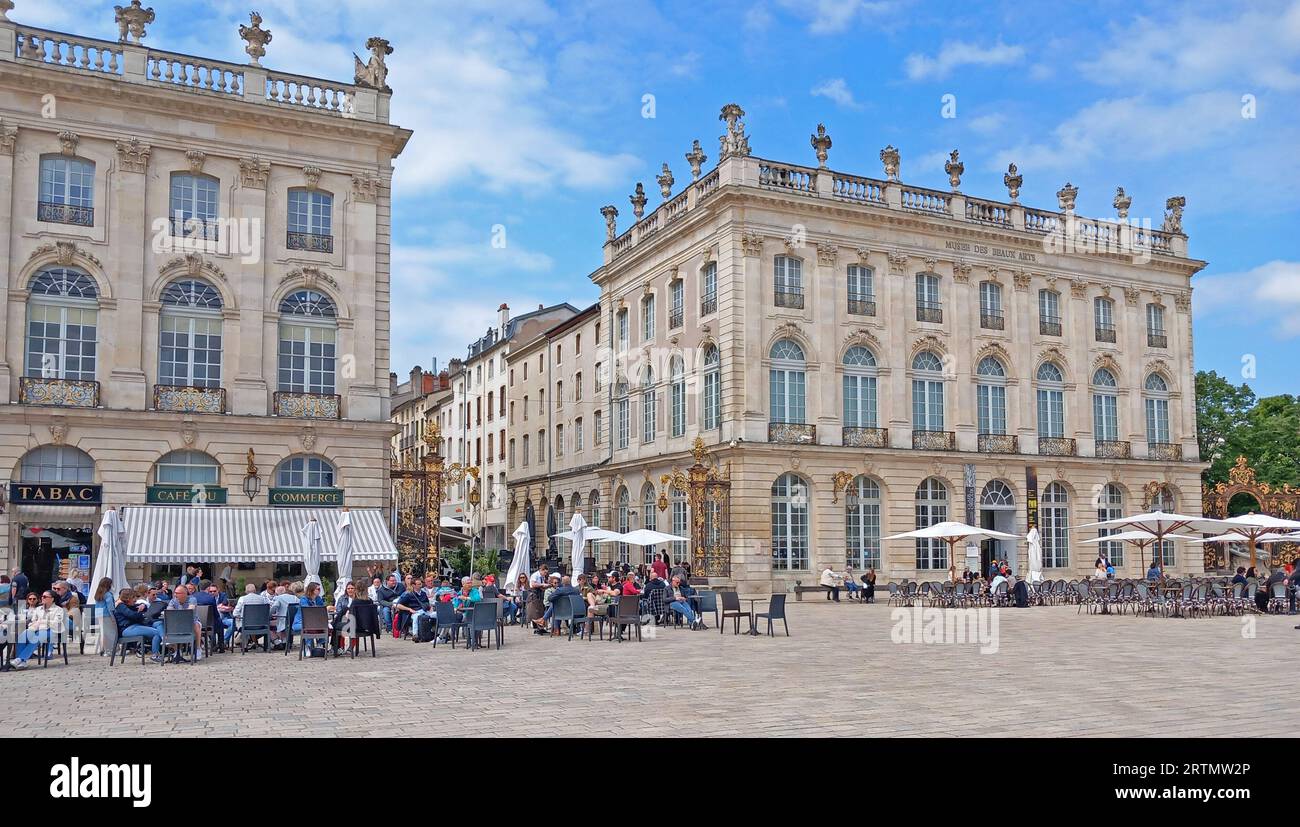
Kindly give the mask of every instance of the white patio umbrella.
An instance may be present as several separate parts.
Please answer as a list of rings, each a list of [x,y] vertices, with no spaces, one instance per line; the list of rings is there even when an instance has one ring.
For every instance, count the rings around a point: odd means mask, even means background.
[[[1031,584],[1042,580],[1042,566],[1043,560],[1041,534],[1036,527],[1032,527],[1026,536],[1028,544],[1028,563],[1029,573],[1028,580]]]
[[[1081,544],[1099,544],[1109,542],[1125,542],[1136,546],[1140,551],[1139,559],[1145,560],[1145,551],[1156,543],[1168,540],[1178,540],[1194,542],[1198,542],[1196,538],[1189,535],[1166,534],[1159,537],[1152,532],[1141,530],[1132,530],[1081,541]]]
[[[575,511],[570,521],[570,527],[572,535],[572,557],[571,574],[575,581],[577,577],[583,573],[584,551],[588,526],[581,512]]]
[[[440,527],[445,528],[451,528],[463,530],[467,528],[467,524],[458,518],[449,516],[440,517]]]
[[[1226,521],[1217,519],[1178,514],[1170,512],[1154,511],[1127,517],[1123,517],[1082,525],[1078,528],[1112,528],[1121,530],[1144,531],[1152,535],[1155,541],[1162,541],[1167,536],[1186,530],[1203,533],[1212,533],[1227,530]]]
[[[516,583],[520,574],[527,576],[531,574],[531,535],[528,523],[525,519],[517,527],[512,536],[515,541],[515,548],[514,555],[506,576],[506,583],[512,586]]]
[[[344,595],[347,584],[352,581],[353,559],[353,529],[348,507],[344,507],[340,513],[337,525],[339,536],[339,543],[337,557],[338,579],[335,595],[336,602]]]
[[[969,541],[977,543],[985,539],[1018,540],[1025,539],[1020,536],[972,526],[960,522],[944,521],[927,527],[882,538],[886,540],[917,539],[940,539],[949,545],[949,560],[955,560],[955,545]]]
[[[306,572],[304,579],[304,584],[312,582],[320,584],[319,572],[322,553],[322,536],[320,528],[316,519],[312,518],[301,528],[304,544],[304,568]]]
[[[1264,537],[1285,532],[1300,530],[1300,521],[1290,520],[1252,512],[1247,514],[1218,521],[1222,525],[1218,530],[1225,533],[1199,542],[1205,543],[1214,542],[1245,542],[1248,547],[1251,567],[1256,566],[1256,545]]]
[[[688,541],[688,538],[661,532],[654,530],[642,528],[606,539],[615,540],[638,546],[650,546],[675,542]]]

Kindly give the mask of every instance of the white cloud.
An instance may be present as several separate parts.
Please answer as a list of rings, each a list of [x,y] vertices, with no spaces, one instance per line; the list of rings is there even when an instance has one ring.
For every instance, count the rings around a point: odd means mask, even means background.
[[[860,108],[861,104],[856,101],[852,92],[843,78],[833,78],[822,82],[810,90],[810,95],[825,97],[833,101],[841,107],[852,109]]]
[[[809,33],[821,35],[830,35],[842,33],[848,29],[861,18],[874,17],[886,17],[898,11],[902,3],[889,0],[810,0],[780,0],[781,5],[791,12],[807,20]]]
[[[1126,27],[1115,29],[1107,40],[1111,45],[1080,65],[1084,75],[1095,82],[1141,89],[1196,89],[1230,82],[1247,85],[1241,92],[1257,92],[1261,90],[1297,91],[1300,87],[1300,0],[1280,4],[1264,4],[1272,8],[1248,8],[1234,16],[1196,17],[1180,6],[1165,19],[1141,17]]]
[[[978,116],[967,121],[967,126],[973,131],[982,135],[994,135],[1001,131],[1005,125],[1006,119],[1004,115],[997,113],[993,113],[985,115]]]
[[[933,58],[920,53],[911,54],[904,60],[907,77],[912,80],[938,80],[946,77],[955,69],[966,66],[977,66],[981,67],[1010,65],[1022,61],[1025,53],[1023,47],[1006,45],[1000,39],[994,46],[986,47],[963,41],[950,41],[945,43]]]
[[[1243,272],[1198,276],[1194,284],[1193,313],[1198,320],[1220,320],[1228,324],[1249,325],[1272,322],[1276,325],[1274,332],[1279,338],[1288,339],[1300,336],[1300,261],[1274,260]]]

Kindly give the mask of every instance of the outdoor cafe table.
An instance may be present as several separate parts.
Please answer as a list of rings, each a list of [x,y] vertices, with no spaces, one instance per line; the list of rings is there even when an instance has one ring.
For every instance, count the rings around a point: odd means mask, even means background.
[[[740,598],[739,602],[746,602],[750,604],[749,618],[750,624],[750,628],[745,634],[752,636],[759,636],[754,611],[755,604],[761,602],[766,598]]]

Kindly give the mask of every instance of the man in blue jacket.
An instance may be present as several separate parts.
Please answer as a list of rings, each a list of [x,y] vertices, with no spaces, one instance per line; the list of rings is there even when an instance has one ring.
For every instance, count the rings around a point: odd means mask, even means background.
[[[150,640],[152,655],[151,660],[156,663],[161,662],[160,650],[161,632],[148,622],[144,614],[134,607],[135,594],[132,589],[122,589],[119,593],[119,602],[112,612],[120,638],[131,637],[143,637]]]

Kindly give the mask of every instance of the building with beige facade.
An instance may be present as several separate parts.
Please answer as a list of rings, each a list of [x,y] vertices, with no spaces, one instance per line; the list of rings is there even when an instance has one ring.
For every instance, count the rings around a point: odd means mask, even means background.
[[[508,405],[531,411],[508,445],[510,523],[532,511],[539,534],[546,525],[566,526],[575,506],[593,523],[616,529],[650,527],[690,537],[697,573],[758,592],[814,583],[823,567],[876,568],[883,580],[932,579],[1007,556],[1019,572],[1027,568],[1025,545],[971,547],[951,561],[944,544],[880,539],[942,520],[961,520],[1023,535],[1034,525],[1043,535],[1046,578],[1091,573],[1097,552],[1077,526],[1151,506],[1199,514],[1199,462],[1195,433],[1190,279],[1205,263],[1188,257],[1182,198],[1168,198],[1158,229],[1130,217],[1131,197],[1118,190],[1115,219],[1086,218],[1075,213],[1076,187],[1061,186],[1055,210],[1019,204],[1020,173],[1013,165],[1004,177],[1007,199],[985,199],[961,191],[964,164],[954,151],[945,168],[952,188],[943,192],[902,183],[900,149],[882,149],[883,178],[838,172],[828,166],[831,139],[821,127],[809,138],[816,165],[768,161],[752,155],[739,106],[727,106],[718,163],[709,169],[698,141],[687,156],[691,180],[677,190],[667,163],[658,179],[662,203],[647,212],[643,185],[631,196],[633,226],[620,232],[616,207],[605,206],[604,264],[590,276],[601,292],[599,306],[513,349]],[[1162,551],[1169,571],[1201,572],[1202,553],[1171,545]],[[1131,549],[1108,544],[1121,572],[1137,576],[1146,566]],[[599,556],[641,562],[642,550],[602,543]],[[518,366],[541,356],[551,367],[523,382]]]
[[[289,503],[379,509],[388,502],[389,394],[390,188],[393,162],[412,134],[390,123],[385,40],[372,37],[352,83],[326,81],[269,68],[261,62],[271,38],[257,14],[239,31],[250,59],[246,65],[182,55],[141,44],[155,13],[136,4],[117,7],[121,43],[31,28],[0,15],[0,339],[0,468],[9,469],[9,499],[0,530],[0,562],[25,568],[38,588],[49,580],[54,558],[90,546],[103,508],[135,504],[276,506]]]

